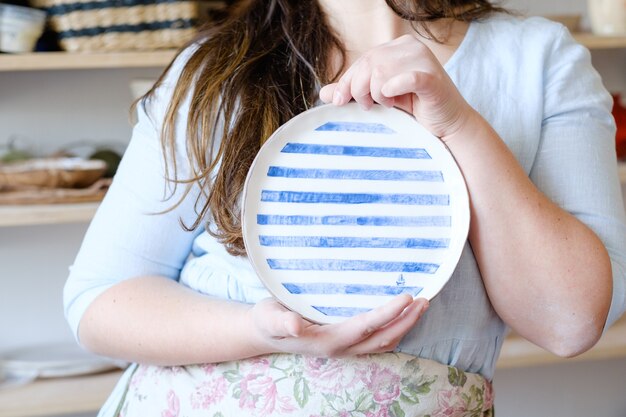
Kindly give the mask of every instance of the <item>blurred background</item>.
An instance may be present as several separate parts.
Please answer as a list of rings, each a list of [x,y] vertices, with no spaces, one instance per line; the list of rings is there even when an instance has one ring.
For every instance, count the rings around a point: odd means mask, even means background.
[[[161,38],[137,40],[119,39],[103,40],[106,34],[93,34],[92,39],[79,40],[80,23],[63,21],[64,10],[54,11],[64,29],[52,30],[49,22],[43,38],[38,38],[32,48],[43,51],[64,49],[72,53],[37,56],[9,52],[17,43],[0,44],[6,53],[0,53],[0,159],[43,158],[56,156],[104,160],[109,170],[101,178],[110,176],[130,137],[131,131],[129,108],[134,98],[142,94],[159,75],[171,57],[179,37],[165,34]],[[48,199],[71,198],[57,191],[35,194],[6,193],[16,200],[3,204],[0,196],[0,358],[29,347],[66,346],[74,341],[62,315],[62,289],[66,276],[100,196],[83,190],[79,200],[67,200],[68,205],[35,205],[44,193]],[[586,360],[558,361],[513,340],[495,375],[496,411],[498,416],[513,417],[544,416],[588,417],[626,417],[626,327],[611,335],[611,345]],[[589,8],[609,0],[511,0],[501,4],[526,14],[548,16],[569,25],[573,32],[584,32],[580,39],[591,48],[594,65],[617,100],[616,117],[624,118],[623,104],[618,97],[626,95],[626,41],[618,23],[602,23],[602,11]],[[39,385],[29,391],[28,386],[0,388],[0,417],[47,415],[95,416],[99,399],[106,396],[116,378],[115,374],[95,379],[77,379],[78,385],[69,380]],[[190,12],[185,19],[219,19],[224,2],[208,2]],[[92,390],[91,403],[73,404],[61,394],[77,387]],[[621,15],[624,22],[626,3],[618,1],[609,18]],[[91,62],[70,57],[85,50],[97,55]],[[168,29],[185,38],[185,24],[178,23]],[[33,4],[24,0],[1,1],[29,7]],[[142,16],[148,32],[157,30],[149,27],[151,16]],[[602,38],[588,35],[592,31],[604,31]],[[42,1],[38,4],[49,9],[55,4]],[[3,21],[0,13],[0,31],[9,27]],[[62,167],[48,167],[52,176]],[[57,33],[65,32],[63,45]]]

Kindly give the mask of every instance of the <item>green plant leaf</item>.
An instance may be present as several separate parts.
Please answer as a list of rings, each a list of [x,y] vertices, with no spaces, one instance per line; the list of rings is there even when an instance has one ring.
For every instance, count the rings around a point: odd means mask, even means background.
[[[363,412],[368,410],[372,408],[373,404],[373,402],[371,398],[371,394],[366,392],[361,392],[354,403],[355,412],[356,411]]]
[[[231,383],[235,383],[241,380],[242,378],[238,371],[236,370],[232,370],[224,372],[223,371],[223,375],[226,380]]]
[[[454,367],[448,366],[448,378],[449,382],[452,386],[459,387],[463,387],[467,380],[466,374],[462,371]]]
[[[299,406],[302,408],[307,404],[310,396],[310,389],[307,382],[305,378],[300,378],[295,381],[294,387],[294,396]]]
[[[390,410],[393,417],[405,417],[405,413],[402,409],[398,401],[394,401],[391,405],[391,410]]]

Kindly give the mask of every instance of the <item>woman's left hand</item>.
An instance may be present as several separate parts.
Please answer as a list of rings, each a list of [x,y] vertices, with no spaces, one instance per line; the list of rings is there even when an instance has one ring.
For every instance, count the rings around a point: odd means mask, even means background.
[[[444,141],[464,126],[475,112],[463,98],[437,59],[427,46],[414,36],[406,35],[379,46],[366,53],[353,63],[336,83],[327,85],[320,90],[320,97],[324,102],[342,106],[352,99],[368,110],[375,102],[388,107],[397,107],[413,115],[425,128]]]
[[[504,141],[487,121],[465,101],[439,62],[427,46],[412,36],[403,36],[367,52],[352,64],[336,83],[324,87],[319,94],[323,101],[343,105],[353,99],[367,109],[376,102],[386,106],[394,106],[412,114],[422,125],[446,144],[461,169],[470,195],[471,219],[469,238],[489,298],[496,312],[517,333],[540,346],[561,356],[572,356],[584,352],[595,344],[601,335],[611,303],[612,279],[610,258],[602,242],[590,228],[553,202],[534,185]]]

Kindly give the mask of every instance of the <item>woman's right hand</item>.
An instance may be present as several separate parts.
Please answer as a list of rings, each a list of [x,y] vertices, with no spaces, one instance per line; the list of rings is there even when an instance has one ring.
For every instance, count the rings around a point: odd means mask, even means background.
[[[249,311],[257,333],[257,349],[267,353],[282,352],[297,353],[320,357],[341,357],[360,354],[388,352],[394,350],[406,333],[408,333],[428,307],[428,301],[422,298],[414,299],[409,295],[405,294],[396,297],[386,304],[368,312],[360,314],[337,324],[320,325],[309,322],[296,313],[287,309],[275,300],[270,298],[262,300]]]

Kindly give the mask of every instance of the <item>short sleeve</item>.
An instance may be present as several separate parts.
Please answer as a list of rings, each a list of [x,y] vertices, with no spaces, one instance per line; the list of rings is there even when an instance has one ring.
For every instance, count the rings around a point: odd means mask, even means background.
[[[615,151],[615,124],[611,114],[612,100],[602,83],[600,76],[593,68],[589,51],[574,41],[568,31],[563,28],[547,59],[544,76],[544,113],[540,145],[530,175],[537,187],[556,203],[590,227],[601,239],[610,255],[613,275],[613,296],[606,328],[622,315],[626,306],[626,219],[617,170],[617,161]]]
[[[176,280],[190,251],[194,239],[200,231],[189,232],[184,230],[180,223],[181,219],[189,224],[196,219],[195,203],[199,192],[194,188],[176,208],[167,212],[181,197],[185,186],[173,187],[165,181],[164,158],[160,142],[160,128],[171,93],[187,54],[180,55],[162,84],[158,89],[155,96],[144,105],[137,105],[137,121],[132,132],[132,136],[111,186],[90,225],[74,262],[64,288],[64,305],[66,317],[76,338],[80,321],[88,306],[103,292],[117,283],[130,278],[145,275],[157,275]],[[179,177],[184,179],[189,173],[189,165],[184,149],[184,118],[180,116],[177,131],[177,166]],[[173,191],[170,199],[164,198]],[[183,104],[180,115],[185,113]]]

